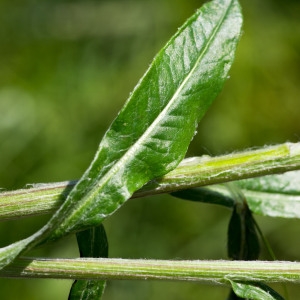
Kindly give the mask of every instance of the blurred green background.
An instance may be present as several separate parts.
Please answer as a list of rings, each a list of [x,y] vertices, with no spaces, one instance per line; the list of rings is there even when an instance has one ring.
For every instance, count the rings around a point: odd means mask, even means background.
[[[205,1],[156,0],[70,1],[0,0],[0,187],[6,189],[16,189],[24,187],[27,183],[50,182],[79,178],[89,164],[105,131],[156,53],[176,31],[181,24]],[[215,155],[246,148],[299,140],[300,126],[300,2],[296,0],[281,1],[277,0],[241,0],[245,18],[243,35],[236,56],[236,60],[224,89],[200,124],[197,135],[190,147],[188,156],[206,154]],[[226,259],[226,231],[231,211],[211,205],[186,202],[167,196],[156,196],[151,198],[131,200],[105,223],[108,234],[111,257],[173,259]],[[140,281],[110,281],[103,299],[226,299],[228,288],[191,283]],[[32,280],[0,279],[0,299],[66,299],[71,282],[54,280]],[[258,217],[257,220],[279,259],[300,260],[299,221]],[[27,236],[44,224],[49,216],[40,216],[35,218],[0,222],[0,247]],[[77,257],[78,253],[74,239],[70,237],[53,246],[37,250],[30,255],[57,257]],[[300,286],[288,286],[291,299],[297,299],[300,292]],[[263,250],[262,259],[269,258]],[[276,289],[282,293],[282,288],[279,284]]]

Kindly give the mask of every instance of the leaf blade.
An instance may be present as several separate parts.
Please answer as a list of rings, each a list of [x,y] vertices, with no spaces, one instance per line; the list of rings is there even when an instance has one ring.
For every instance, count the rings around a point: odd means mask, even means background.
[[[36,246],[59,238],[67,234],[98,225],[121,206],[134,192],[150,180],[163,175],[176,167],[183,158],[190,142],[194,135],[197,124],[221,89],[226,79],[230,67],[234,59],[234,53],[240,36],[242,21],[242,17],[238,0],[215,0],[206,4],[180,28],[178,32],[159,53],[144,76],[138,84],[123,108],[103,138],[93,161],[78,183],[72,190],[67,199],[46,225],[32,236],[18,243],[20,247],[11,255],[12,251],[8,251],[4,248],[0,249],[0,267],[4,267],[19,254]]]
[[[243,191],[247,199],[248,204],[251,210],[252,211],[257,214],[274,217],[295,218],[300,218],[300,188],[299,179],[300,171],[291,171],[277,175],[270,175],[261,177],[238,181],[236,183]]]
[[[176,167],[183,158],[190,142],[193,137],[198,122],[222,87],[234,57],[234,51],[239,38],[242,20],[239,4],[236,0],[221,0],[208,3],[191,18],[183,26],[158,55],[140,82],[104,137],[100,145],[94,161],[70,195],[71,201],[66,201],[64,206],[65,212],[63,222],[52,236],[54,238],[82,227],[94,226],[117,209],[138,189],[151,179],[163,175]],[[139,126],[136,122],[130,123],[137,111],[147,118]],[[78,217],[88,211],[89,217],[84,220]],[[157,81],[159,85],[153,88],[153,81]],[[146,115],[144,109],[150,107]],[[181,57],[181,65],[177,62]],[[165,70],[169,68],[169,75]],[[199,38],[195,38],[196,32]]]
[[[94,227],[78,233],[76,235],[80,253],[80,257],[93,257],[97,258],[102,257],[108,258],[108,243],[106,233],[103,225],[101,224],[100,226]],[[77,280],[73,282],[68,299],[71,300],[92,300],[101,299],[102,295],[103,295],[106,284],[106,280]]]
[[[284,298],[267,285],[263,283],[255,282],[242,282],[230,280],[231,285],[236,295],[242,298],[242,299],[263,300],[284,300]]]
[[[273,175],[269,175],[253,178],[240,180],[230,183],[237,186],[242,192],[251,211],[256,214],[266,216],[288,218],[300,218],[300,183],[299,179],[300,175],[300,170],[291,171],[281,174]],[[172,193],[173,196],[183,199],[208,203],[217,204],[228,207],[233,207],[234,203],[232,200],[231,195],[225,184],[217,184],[198,188],[194,188]]]

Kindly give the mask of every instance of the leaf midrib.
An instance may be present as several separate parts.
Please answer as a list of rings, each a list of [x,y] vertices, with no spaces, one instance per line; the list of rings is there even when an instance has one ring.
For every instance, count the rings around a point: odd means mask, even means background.
[[[222,16],[219,22],[213,31],[206,44],[204,48],[201,52],[193,67],[178,88],[166,106],[147,129],[141,136],[123,155],[116,163],[99,181],[94,188],[87,193],[85,197],[83,197],[87,200],[80,202],[71,210],[73,214],[80,211],[82,207],[86,206],[89,202],[88,199],[92,200],[96,195],[101,187],[105,185],[125,164],[136,152],[144,142],[148,138],[159,123],[164,119],[168,112],[170,107],[173,105],[188,81],[193,74],[196,68],[206,53],[212,42],[214,38],[217,34],[222,24],[226,18],[235,0],[231,0],[226,10]],[[162,51],[168,47],[172,43],[168,43]],[[177,38],[176,35],[173,40]],[[200,14],[196,17],[199,18]]]

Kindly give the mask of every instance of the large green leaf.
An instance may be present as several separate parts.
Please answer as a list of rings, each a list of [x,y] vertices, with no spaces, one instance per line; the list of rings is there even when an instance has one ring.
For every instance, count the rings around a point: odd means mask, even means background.
[[[234,58],[234,54],[241,30],[242,18],[239,4],[237,0],[216,0],[206,4],[192,16],[158,54],[143,77],[137,85],[123,108],[108,130],[100,144],[99,148],[91,165],[71,192],[62,206],[44,227],[34,235],[7,248],[1,249],[1,261],[0,266],[4,266],[20,252],[50,240],[54,240],[69,233],[98,225],[108,216],[118,209],[134,192],[150,180],[163,175],[176,167],[183,158],[190,142],[194,135],[199,121],[223,86]]]
[[[72,191],[59,214],[64,214],[62,222],[52,236],[56,237],[85,226],[94,226],[116,210],[138,189],[151,179],[165,174],[176,167],[183,158],[190,142],[194,135],[198,122],[204,114],[222,87],[234,57],[235,48],[239,37],[242,20],[237,0],[217,0],[207,4],[185,23],[155,58],[149,69],[135,88],[129,99],[100,143],[99,149],[92,164]]]

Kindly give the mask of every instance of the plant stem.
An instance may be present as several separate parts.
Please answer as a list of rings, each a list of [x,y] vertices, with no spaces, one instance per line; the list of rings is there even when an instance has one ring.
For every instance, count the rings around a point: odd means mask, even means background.
[[[139,279],[143,279],[193,281],[211,281],[225,284],[228,279],[242,281],[256,281],[273,282],[277,281],[300,282],[300,262],[285,262],[277,261],[273,262],[261,261],[226,261],[222,260],[212,261],[202,260],[191,261],[177,260],[173,261],[159,260],[125,259],[108,258],[62,259],[37,259],[24,257],[16,259],[11,265],[0,271],[0,277],[47,278],[74,279],[85,279],[94,280],[105,279],[109,280],[124,279],[128,280]]]
[[[205,156],[186,159],[174,170],[163,177],[151,181],[133,195],[132,198],[147,196],[163,193],[169,193],[193,187],[202,186],[231,181],[248,178],[272,174],[281,173],[292,170],[300,169],[300,143],[285,143],[279,145],[225,155],[214,157]],[[76,183],[76,181],[67,181],[65,182],[42,184],[33,184],[30,188],[7,192],[0,193],[0,219],[9,219],[32,215],[49,213],[58,208],[65,199],[70,191]]]

